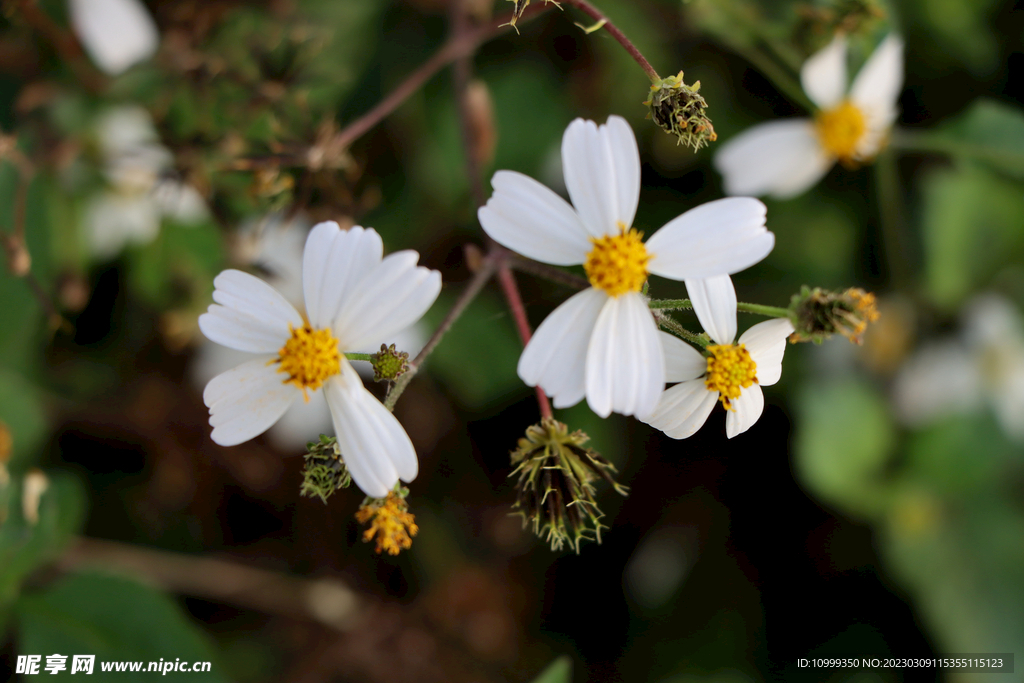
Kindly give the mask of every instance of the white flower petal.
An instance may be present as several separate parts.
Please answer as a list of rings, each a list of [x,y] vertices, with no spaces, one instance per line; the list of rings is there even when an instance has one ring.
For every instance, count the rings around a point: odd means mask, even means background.
[[[763,259],[774,247],[774,235],[765,229],[766,207],[758,200],[747,197],[737,198],[733,197],[709,202],[688,211],[671,221],[655,233],[646,244],[651,259],[648,264],[649,272],[674,280],[700,279],[738,272]]]
[[[237,350],[258,353],[277,352],[290,336],[289,325],[300,328],[303,324],[302,317],[287,300],[269,285],[258,278],[238,270],[225,270],[214,279],[215,290],[213,296],[215,303],[210,306],[207,312],[199,317],[199,328],[210,340]]]
[[[693,435],[706,421],[719,397],[719,392],[708,390],[702,377],[680,383],[663,392],[654,412],[645,422],[662,431],[668,436],[675,439],[683,439]]]
[[[756,366],[756,374],[760,386],[770,386],[776,383],[781,376],[781,366],[788,337],[795,331],[792,324],[787,318],[777,318],[754,325],[743,334],[738,341],[745,346]]]
[[[781,200],[801,194],[818,182],[835,163],[835,159],[822,148],[811,120],[802,118],[773,121],[756,125],[723,144],[714,156],[715,169],[723,176],[725,193],[729,195],[771,195]]]
[[[841,101],[846,93],[847,83],[847,45],[845,37],[841,34],[836,34],[832,41],[825,47],[810,57],[802,66],[800,75],[802,87],[810,99],[821,109],[830,109]]]
[[[348,362],[342,362],[342,373],[331,378],[325,385],[326,396],[333,420],[338,444],[343,458],[356,485],[370,497],[384,498],[400,478],[408,483],[417,476],[418,466],[415,449],[401,424],[363,385],[356,372]]]
[[[159,42],[157,27],[143,4],[137,0],[70,0],[70,16],[72,24],[83,46],[97,66],[110,75],[120,74],[131,66],[150,57],[156,52]]]
[[[345,300],[333,323],[334,333],[345,351],[376,345],[419,320],[436,299],[442,286],[439,272],[417,266],[418,253],[409,249],[387,256],[359,281]]]
[[[553,400],[555,407],[562,408],[574,405],[584,397],[586,388],[585,373],[587,350],[598,316],[609,298],[604,292],[595,288],[588,288],[572,296],[553,311],[538,327],[519,359],[517,370],[519,376],[528,386],[540,386]]]
[[[702,279],[686,279],[687,291],[695,312],[702,327],[717,344],[731,344],[735,338],[737,330],[737,300],[734,286],[729,274]]]
[[[925,345],[904,362],[893,384],[893,400],[898,418],[907,425],[914,427],[929,423],[949,416],[977,410],[983,402],[983,379],[975,358],[969,349],[958,341],[946,340]]]
[[[532,178],[513,171],[497,171],[492,178],[493,194],[486,204],[477,211],[480,224],[488,235],[503,246],[535,260],[556,265],[577,265],[582,263],[591,248],[587,232],[578,215],[567,202],[551,190]]]
[[[356,226],[344,232],[333,220],[315,225],[308,235],[303,255],[303,285],[305,304],[310,323],[314,328],[321,329],[330,326],[341,308],[355,296],[354,290],[361,285],[371,270],[382,261],[383,245],[380,236],[373,230]]]
[[[764,404],[763,392],[757,383],[745,389],[742,389],[739,397],[731,402],[733,410],[727,411],[726,426],[727,438],[732,438],[746,431],[756,422],[763,412]]]
[[[631,227],[638,204],[640,184],[640,161],[638,147],[631,129],[622,117],[610,116],[606,124],[599,126],[591,121],[576,118],[566,130],[562,142],[562,158],[566,187],[574,206],[586,229],[593,236],[598,237],[619,233],[621,225]]]
[[[903,41],[898,35],[891,34],[882,41],[862,68],[854,80],[850,90],[850,99],[867,113],[873,110],[884,112],[895,112],[904,81]]]
[[[205,200],[197,190],[190,185],[172,180],[163,180],[158,182],[152,190],[152,199],[162,214],[184,224],[195,224],[205,219],[209,215]]]
[[[586,395],[589,406],[598,416],[607,417],[612,411],[626,415],[636,415],[641,420],[655,409],[665,382],[664,354],[653,317],[643,297],[635,292],[608,299],[598,316],[587,352],[586,365]]]
[[[204,401],[211,411],[210,423],[214,428],[210,438],[221,446],[237,445],[253,438],[269,429],[302,393],[294,384],[285,383],[286,376],[278,372],[276,364],[272,363],[273,357],[258,357],[217,376],[208,383],[203,395]]]
[[[117,193],[107,192],[92,198],[85,209],[84,222],[89,246],[94,256],[103,259],[115,256],[129,243],[145,244],[151,242],[159,234],[160,222],[158,207],[147,194],[122,195]]]
[[[682,382],[703,376],[707,369],[707,360],[701,353],[687,343],[668,333],[659,330],[659,337],[665,358],[666,383]]]

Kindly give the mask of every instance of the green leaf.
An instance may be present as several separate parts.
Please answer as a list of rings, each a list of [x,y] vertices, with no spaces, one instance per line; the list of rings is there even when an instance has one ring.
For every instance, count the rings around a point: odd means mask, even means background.
[[[1024,256],[1024,192],[1020,186],[977,166],[963,165],[956,168],[936,171],[924,180],[923,238],[925,255],[925,284],[927,293],[936,304],[954,309],[973,289],[984,286],[1001,267],[1019,263]]]
[[[128,579],[89,573],[68,576],[47,590],[22,597],[17,606],[19,633],[18,652],[44,654],[96,654],[95,680],[126,680],[123,673],[103,673],[100,666],[102,661],[128,661],[155,662],[160,660],[209,661],[214,660],[214,650],[207,637],[189,621],[170,598],[149,587]],[[224,681],[215,661],[210,672],[190,672],[188,678],[197,681]]]
[[[36,450],[48,434],[48,427],[36,387],[26,379],[4,368],[0,368],[0,418],[10,431],[12,439],[12,459],[9,465],[12,469],[23,469],[27,463],[35,460]]]
[[[550,664],[534,679],[533,683],[569,683],[572,679],[572,661],[570,657],[566,655],[562,655],[556,659]]]
[[[19,593],[21,581],[39,566],[52,560],[62,552],[74,534],[78,533],[83,523],[85,508],[85,494],[77,480],[66,474],[57,473],[50,476],[49,485],[38,501],[38,521],[31,523],[24,516],[22,497],[24,490],[23,477],[13,474],[9,485],[0,490],[0,515],[3,519],[0,529],[0,609],[6,607]]]
[[[992,99],[978,99],[961,116],[935,133],[924,138],[926,145],[931,144],[946,149],[955,156],[961,155],[981,162],[994,169],[1024,180],[1024,110]]]
[[[895,432],[884,398],[863,381],[849,378],[827,384],[819,383],[804,387],[798,398],[799,421],[795,441],[795,464],[798,476],[809,492],[854,514],[868,516],[876,514],[884,503],[887,491],[881,478],[882,470],[893,448]]]
[[[464,406],[473,409],[482,409],[496,401],[526,390],[516,373],[516,367],[522,346],[508,313],[487,291],[476,298],[448,332],[426,363],[429,370],[439,378]],[[426,318],[435,327],[451,307],[456,297],[444,293]]]

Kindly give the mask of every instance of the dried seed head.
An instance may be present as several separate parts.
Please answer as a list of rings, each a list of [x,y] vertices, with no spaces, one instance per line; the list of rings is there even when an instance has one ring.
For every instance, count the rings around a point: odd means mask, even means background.
[[[858,288],[850,288],[841,292],[837,292],[804,286],[799,293],[793,296],[789,309],[792,313],[796,330],[790,338],[791,342],[812,341],[818,344],[837,333],[843,335],[853,343],[859,345],[869,323],[879,320],[875,296]]]
[[[560,550],[566,543],[578,553],[580,540],[593,538],[599,542],[602,525],[599,520],[603,516],[595,500],[593,482],[602,477],[621,495],[627,495],[627,488],[617,484],[611,475],[616,472],[614,465],[594,451],[583,446],[590,438],[580,430],[570,433],[566,425],[547,417],[541,423],[528,427],[525,438],[519,440],[518,448],[511,453],[511,461],[516,467],[510,476],[519,476],[516,483],[517,497],[512,509],[523,518],[524,528],[528,522],[536,535],[544,537],[551,545],[552,550]]]
[[[351,483],[351,477],[343,460],[335,437],[321,435],[319,441],[307,443],[307,452],[304,457],[303,482],[300,488],[300,495],[310,497],[319,497],[326,505],[328,497],[338,490],[348,487]]]

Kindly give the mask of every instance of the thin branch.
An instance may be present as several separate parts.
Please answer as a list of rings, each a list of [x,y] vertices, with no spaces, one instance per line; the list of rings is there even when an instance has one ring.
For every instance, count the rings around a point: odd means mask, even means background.
[[[498,279],[510,308],[511,312],[524,347],[529,343],[532,335],[524,306],[512,271],[508,264],[504,264],[498,268]],[[535,387],[541,418],[549,418],[553,417],[552,409],[547,396],[540,386]]]
[[[641,53],[617,26],[587,0],[561,0],[575,7],[589,16],[603,28],[623,47],[645,72],[653,83],[660,80],[660,76]]]
[[[366,606],[366,601],[344,582],[335,578],[310,580],[261,569],[239,562],[145,548],[111,541],[81,537],[55,563],[61,571],[74,571],[86,567],[96,567],[107,572],[124,573],[150,581],[167,590],[270,614],[315,621],[342,632],[347,632],[357,626]]]

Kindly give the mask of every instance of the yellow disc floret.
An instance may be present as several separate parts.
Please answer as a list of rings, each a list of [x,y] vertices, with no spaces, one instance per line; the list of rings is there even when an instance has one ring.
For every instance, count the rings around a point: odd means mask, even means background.
[[[756,365],[743,344],[729,345],[709,345],[706,350],[711,354],[707,359],[707,369],[705,384],[709,391],[716,391],[720,393],[720,399],[726,410],[733,410],[731,402],[740,397],[740,391],[758,382],[756,375]]]
[[[309,398],[307,391],[319,389],[325,380],[340,372],[340,354],[337,341],[328,329],[313,329],[308,323],[298,328],[290,326],[291,336],[280,350],[276,361],[279,365],[278,371],[290,375],[284,383],[291,383],[302,389],[307,402]]]
[[[408,510],[406,500],[391,491],[383,501],[377,499],[360,507],[355,516],[357,521],[364,524],[370,521],[370,527],[363,532],[364,541],[368,542],[376,538],[376,550],[378,554],[385,551],[391,555],[398,555],[401,549],[410,549],[412,542],[411,538],[419,532],[414,517]]]
[[[844,101],[834,108],[820,112],[815,119],[815,127],[822,146],[841,161],[848,162],[854,160],[858,146],[867,129],[865,118],[862,110],[848,100]]]
[[[642,240],[643,234],[633,228],[628,229],[620,223],[620,234],[589,239],[594,246],[587,255],[584,266],[589,281],[593,287],[603,290],[614,298],[630,291],[640,291],[647,278],[647,267],[650,257]]]

